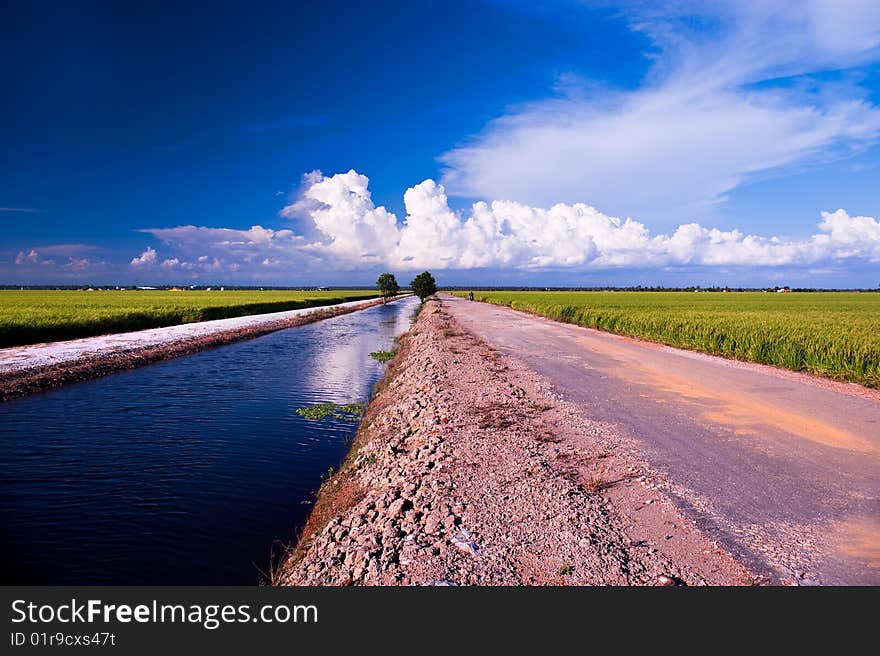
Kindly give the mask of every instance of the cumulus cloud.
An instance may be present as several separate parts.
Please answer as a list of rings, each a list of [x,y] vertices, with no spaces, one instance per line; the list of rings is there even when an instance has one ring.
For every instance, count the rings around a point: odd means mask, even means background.
[[[653,67],[644,85],[635,90],[599,92],[567,83],[556,97],[518,107],[488,124],[482,133],[440,157],[447,167],[441,180],[454,195],[483,198],[504,198],[539,206],[561,201],[571,203],[586,198],[601,207],[667,224],[724,199],[727,193],[755,175],[850,154],[873,143],[880,134],[880,111],[854,81],[829,83],[813,76],[808,85],[792,79],[821,71],[859,65],[880,58],[880,4],[873,0],[810,0],[799,2],[741,0],[728,3],[678,1],[626,4],[624,13],[633,29],[648,35],[655,47]]]
[[[280,215],[289,219],[307,213],[317,230],[331,239],[327,242],[310,243],[306,248],[321,255],[327,255],[343,260],[360,261],[366,264],[382,262],[385,256],[396,244],[397,221],[395,216],[383,207],[375,207],[368,189],[369,179],[351,169],[351,171],[326,178],[317,171],[307,175],[300,199],[281,210]]]
[[[444,186],[428,179],[404,192],[405,217],[401,220],[385,208],[373,205],[367,176],[351,171],[326,177],[317,172],[309,175],[298,200],[281,210],[281,216],[310,220],[316,237],[308,239],[289,230],[272,230],[258,225],[245,230],[191,226],[146,230],[175,250],[193,254],[187,259],[175,257],[162,261],[162,269],[207,272],[275,270],[363,270],[379,266],[400,270],[432,269],[591,270],[664,267],[740,267],[807,266],[855,261],[880,262],[880,222],[873,217],[849,215],[844,209],[822,213],[816,234],[804,238],[752,235],[736,230],[721,230],[690,222],[657,234],[635,219],[614,217],[584,203],[557,203],[545,208],[509,201],[476,202],[464,212],[451,209]],[[156,252],[150,249],[133,261],[156,262]]]
[[[247,261],[251,260],[266,252],[274,251],[289,252],[303,242],[303,238],[286,229],[274,230],[257,225],[245,230],[186,225],[170,228],[150,228],[141,231],[152,235],[163,242],[192,255],[196,262],[204,264],[210,259],[203,251],[220,251],[227,255]]]
[[[96,264],[104,264],[102,263],[94,263],[88,258],[70,257],[67,263],[61,266],[63,270],[71,272],[81,273],[94,269]]]
[[[188,273],[194,277],[205,275],[232,274],[249,267],[252,272],[261,264],[265,266],[274,266],[286,260],[293,266],[303,262],[317,263],[316,256],[302,249],[307,244],[304,238],[287,229],[275,230],[256,225],[246,230],[186,225],[170,228],[152,228],[141,231],[151,234],[186,257],[174,257],[163,260],[159,268],[166,272],[179,271]],[[296,259],[291,262],[290,257],[298,253]]]
[[[28,253],[23,252],[25,251],[20,251],[15,259],[15,263],[18,265],[35,264],[39,262],[40,258],[39,253],[35,249],[31,249]]]
[[[139,269],[147,269],[151,268],[156,264],[157,258],[157,252],[151,247],[147,247],[145,251],[142,252],[140,256],[133,258],[130,263],[131,267]]]
[[[235,273],[241,269],[242,264],[234,259],[238,254],[236,248],[241,242],[228,238],[228,233],[247,232],[212,228],[198,228],[194,226],[182,226],[178,228],[166,229],[158,229],[154,231],[163,235],[163,241],[185,252],[190,246],[213,249],[224,254],[224,257],[201,255],[190,260],[177,257],[171,257],[160,260],[156,250],[149,246],[141,255],[131,259],[130,266],[135,269],[157,271],[167,274],[175,273],[184,273],[196,277],[202,274]],[[199,241],[198,235],[222,234],[225,238],[212,241]],[[257,250],[244,254],[243,261],[250,262],[258,253]],[[262,240],[252,244],[266,244],[271,240]],[[265,229],[255,226],[254,232],[259,233]]]
[[[351,172],[312,180],[312,186],[320,189],[321,204],[308,211],[326,240],[304,248],[331,254],[340,262],[354,267],[362,262],[364,253],[382,264],[407,269],[429,268],[448,269],[494,268],[508,267],[529,269],[585,267],[594,268],[665,266],[669,265],[750,266],[799,265],[850,257],[880,262],[880,223],[872,217],[851,216],[845,211],[823,212],[818,233],[803,240],[759,236],[708,228],[695,223],[682,224],[670,234],[653,234],[644,224],[632,219],[610,216],[585,203],[555,204],[548,208],[534,207],[511,201],[476,202],[465,214],[450,209],[444,187],[429,179],[405,191],[404,200],[407,214],[401,226],[384,207],[374,207],[369,195],[366,176]],[[286,215],[303,208],[300,202],[281,211]],[[303,197],[314,197],[307,188]]]
[[[61,273],[66,275],[81,274],[105,269],[108,264],[104,261],[96,261],[86,257],[66,254],[85,251],[96,250],[95,247],[81,244],[59,244],[19,251],[14,261],[16,265],[22,267],[28,267],[28,271],[33,273],[35,267],[40,267],[41,271]],[[56,260],[45,257],[46,254],[67,255],[67,263],[57,265]]]
[[[30,249],[28,252],[20,251],[15,258],[15,264],[21,266],[27,266],[40,265],[49,267],[55,265],[55,260],[44,257],[45,249],[40,248],[42,250]]]

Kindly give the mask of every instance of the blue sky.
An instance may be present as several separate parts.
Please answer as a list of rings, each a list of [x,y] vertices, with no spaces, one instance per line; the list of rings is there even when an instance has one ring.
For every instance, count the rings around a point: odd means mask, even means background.
[[[880,280],[880,7],[874,0],[733,2],[569,2],[470,2],[439,3],[223,3],[207,12],[202,3],[114,3],[10,2],[0,8],[0,66],[5,98],[0,110],[0,283],[121,283],[364,284],[388,269],[407,281],[413,271],[430,268],[442,283],[566,285],[643,284],[878,286]]]

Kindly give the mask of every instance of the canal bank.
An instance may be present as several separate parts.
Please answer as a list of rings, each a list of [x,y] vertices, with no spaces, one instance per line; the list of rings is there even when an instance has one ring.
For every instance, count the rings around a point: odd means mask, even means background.
[[[740,584],[753,582],[749,572],[707,538],[663,495],[649,466],[619,448],[608,427],[592,422],[555,394],[543,378],[474,337],[444,311],[441,302],[431,301],[424,307],[371,402],[343,468],[323,485],[297,547],[272,578],[276,583],[292,585],[488,585],[617,584],[621,585]]]
[[[367,301],[355,301],[321,307],[245,316],[58,342],[0,349],[0,402],[71,383],[97,378],[117,371],[130,369],[265,335],[270,333],[361,310],[384,303],[381,298]]]
[[[314,493],[329,470],[340,467],[358,424],[333,417],[311,422],[296,410],[323,403],[365,403],[386,369],[369,354],[391,349],[396,337],[410,328],[410,316],[419,301],[409,298],[197,353],[0,403],[0,552],[0,582],[9,585],[254,585],[266,578],[272,545],[290,544],[309,514]]]

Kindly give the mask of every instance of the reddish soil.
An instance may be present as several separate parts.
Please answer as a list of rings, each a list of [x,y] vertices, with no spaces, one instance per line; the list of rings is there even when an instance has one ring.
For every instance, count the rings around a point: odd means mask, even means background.
[[[429,301],[390,367],[386,381],[370,405],[350,455],[340,472],[324,485],[297,549],[277,573],[276,582],[292,585],[702,585],[731,585],[755,583],[753,575],[709,539],[665,497],[648,465],[629,453],[615,451],[603,425],[587,420],[577,407],[556,397],[546,380],[513,358],[502,354],[463,329],[438,301]]]
[[[538,317],[507,308],[443,296],[445,310],[466,329],[545,378],[555,390],[595,424],[607,451],[617,455],[627,452],[650,463],[657,473],[650,478],[701,530],[770,582],[795,585],[878,585],[877,551],[880,448],[880,397],[877,390],[760,365],[647,343],[591,329]]]

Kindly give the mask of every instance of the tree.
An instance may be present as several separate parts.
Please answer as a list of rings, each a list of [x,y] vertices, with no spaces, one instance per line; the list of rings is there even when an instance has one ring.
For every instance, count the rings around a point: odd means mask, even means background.
[[[434,278],[429,272],[425,271],[417,275],[413,280],[410,285],[413,291],[420,299],[422,303],[429,297],[437,292],[436,282]]]
[[[387,299],[396,295],[400,289],[394,275],[386,272],[380,275],[377,281],[377,286],[383,298],[383,303],[387,302]]]

